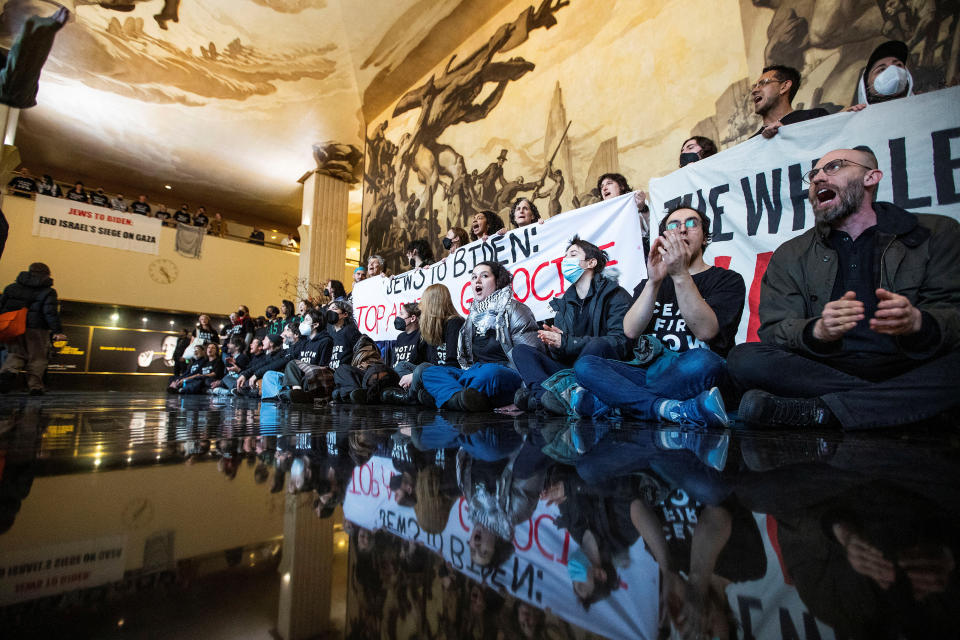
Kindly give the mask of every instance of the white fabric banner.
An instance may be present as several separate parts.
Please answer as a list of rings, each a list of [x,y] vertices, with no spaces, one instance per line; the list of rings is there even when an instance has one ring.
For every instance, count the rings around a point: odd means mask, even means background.
[[[137,214],[128,213],[60,198],[38,195],[36,199],[33,229],[33,235],[151,254],[159,254],[161,220]]]
[[[469,287],[471,270],[481,261],[497,260],[512,272],[515,298],[529,306],[538,320],[554,317],[548,303],[552,298],[563,295],[567,287],[560,271],[560,264],[570,240],[576,234],[609,253],[608,270],[618,269],[620,285],[630,292],[645,276],[641,229],[638,212],[631,193],[554,217],[541,224],[533,224],[463,246],[440,262],[423,269],[414,269],[392,277],[369,278],[355,285],[353,291],[354,316],[360,330],[376,340],[393,340],[399,332],[392,325],[400,304],[419,301],[425,288],[437,283],[447,286],[455,307],[466,317],[472,297]]]
[[[631,548],[629,566],[619,568],[621,584],[610,596],[592,605],[589,613],[578,603],[566,565],[569,555],[579,547],[566,530],[557,528],[554,523],[559,514],[558,508],[541,501],[531,518],[514,528],[514,554],[494,575],[485,575],[471,562],[468,541],[472,526],[467,505],[462,498],[451,509],[445,529],[441,534],[428,534],[420,529],[414,509],[397,504],[389,486],[390,477],[398,474],[389,458],[375,456],[363,466],[355,468],[343,505],[344,518],[372,531],[383,530],[402,538],[419,542],[451,564],[456,570],[478,582],[487,582],[493,589],[500,589],[541,609],[549,608],[553,613],[572,624],[609,638],[651,639],[656,637],[659,587],[658,566],[639,539]]]
[[[654,227],[665,208],[682,201],[707,213],[712,222],[713,244],[707,249],[707,262],[734,269],[743,276],[747,285],[748,301],[737,338],[739,342],[756,339],[760,282],[773,251],[781,244],[812,226],[813,216],[802,177],[826,152],[865,144],[875,152],[884,175],[879,187],[878,200],[892,202],[912,212],[940,214],[960,218],[960,86],[871,106],[860,112],[844,113],[782,127],[773,139],[757,137],[649,183]]]

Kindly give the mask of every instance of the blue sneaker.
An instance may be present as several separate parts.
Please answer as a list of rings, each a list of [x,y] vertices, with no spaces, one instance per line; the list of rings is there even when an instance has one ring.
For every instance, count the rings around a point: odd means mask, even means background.
[[[594,419],[610,417],[614,415],[615,410],[606,404],[589,391],[581,386],[577,386],[571,393],[570,403],[576,414],[582,417],[594,418]]]
[[[726,431],[722,433],[684,430],[679,427],[660,428],[655,432],[656,444],[661,448],[667,450],[687,450],[694,454],[705,465],[718,471],[723,471],[728,457],[730,437]]]
[[[712,428],[726,428],[730,421],[727,415],[722,397],[716,386],[688,400],[665,400],[665,405],[661,407],[661,415],[663,420],[685,425]]]

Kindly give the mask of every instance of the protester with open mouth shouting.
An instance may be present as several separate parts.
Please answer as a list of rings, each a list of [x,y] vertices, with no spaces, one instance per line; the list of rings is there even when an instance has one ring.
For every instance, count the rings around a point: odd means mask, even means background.
[[[461,369],[438,366],[427,368],[422,375],[422,382],[436,407],[466,411],[482,411],[511,404],[522,382],[520,376],[512,367],[510,355],[515,346],[523,344],[538,350],[544,350],[537,333],[539,328],[531,310],[513,297],[511,272],[497,262],[484,261],[477,264],[471,275],[471,288],[474,296],[468,317],[461,330],[458,342],[458,359]]]

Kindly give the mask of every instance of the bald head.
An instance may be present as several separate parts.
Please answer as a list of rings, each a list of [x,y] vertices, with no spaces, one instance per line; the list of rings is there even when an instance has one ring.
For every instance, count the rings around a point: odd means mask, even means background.
[[[859,211],[864,212],[873,212],[870,204],[874,198],[878,184],[883,174],[878,168],[876,156],[868,146],[858,146],[853,148],[832,150],[821,157],[806,178],[809,183],[808,196],[817,220],[831,224],[840,224]]]

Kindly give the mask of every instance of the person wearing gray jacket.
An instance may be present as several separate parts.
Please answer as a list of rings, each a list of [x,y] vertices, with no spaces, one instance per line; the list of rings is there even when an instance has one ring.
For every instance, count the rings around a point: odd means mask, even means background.
[[[471,286],[474,296],[469,315],[460,332],[458,343],[458,361],[461,368],[445,367],[431,367],[422,372],[422,383],[430,398],[422,397],[421,402],[443,408],[466,411],[485,411],[492,408],[511,404],[515,394],[523,382],[513,366],[511,354],[515,346],[524,344],[540,351],[544,349],[537,333],[539,328],[531,309],[513,298],[512,273],[497,262],[485,261],[477,264],[471,275]]]
[[[910,424],[935,416],[958,405],[956,372],[960,367],[960,223],[946,216],[913,214],[894,204],[873,201],[883,175],[869,147],[836,150],[824,155],[806,177],[816,222],[815,227],[777,248],[763,277],[759,308],[761,342],[736,346],[727,359],[730,373],[745,393],[740,405],[740,419],[755,426],[794,427],[840,426],[848,430]]]

